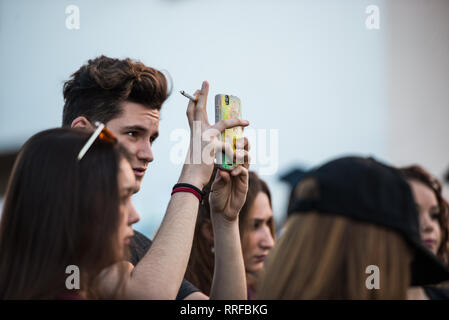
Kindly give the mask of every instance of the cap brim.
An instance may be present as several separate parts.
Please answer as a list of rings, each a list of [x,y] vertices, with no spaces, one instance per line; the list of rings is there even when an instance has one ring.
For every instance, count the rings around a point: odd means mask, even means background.
[[[411,281],[413,286],[421,286],[426,285],[437,284],[449,280],[449,270],[432,252],[422,245],[422,243],[412,242],[415,249],[415,256],[411,267],[412,277]]]

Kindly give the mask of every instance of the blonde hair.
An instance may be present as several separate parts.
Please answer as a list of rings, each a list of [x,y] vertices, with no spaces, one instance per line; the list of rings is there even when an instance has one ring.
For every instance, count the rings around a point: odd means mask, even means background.
[[[410,284],[410,266],[412,258],[412,253],[406,242],[398,233],[383,227],[368,223],[356,221],[342,216],[332,215],[315,212],[311,212],[303,214],[294,214],[289,219],[284,233],[271,253],[265,265],[265,270],[260,283],[257,298],[262,299],[406,299],[406,291]],[[380,289],[367,289],[366,281],[370,274],[364,273],[368,265],[375,265],[379,267]]]

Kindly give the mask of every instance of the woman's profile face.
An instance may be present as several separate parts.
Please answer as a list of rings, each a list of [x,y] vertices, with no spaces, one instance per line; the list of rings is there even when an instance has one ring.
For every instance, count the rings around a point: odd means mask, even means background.
[[[409,180],[410,185],[413,192],[416,204],[419,212],[420,230],[421,239],[424,245],[436,255],[441,243],[441,230],[439,222],[440,210],[436,196],[433,190],[424,184],[416,180]]]
[[[120,167],[118,176],[118,180],[120,203],[120,213],[119,242],[121,244],[129,245],[131,238],[133,234],[132,224],[136,223],[140,219],[138,214],[134,207],[132,202],[131,197],[134,193],[136,189],[136,179],[130,164],[127,160],[123,159],[120,162]]]
[[[264,262],[269,252],[275,243],[271,233],[270,224],[272,223],[273,213],[268,196],[263,192],[259,192],[256,197],[248,213],[248,221],[242,237],[242,248],[245,266],[246,271],[251,273],[259,271],[263,268]]]

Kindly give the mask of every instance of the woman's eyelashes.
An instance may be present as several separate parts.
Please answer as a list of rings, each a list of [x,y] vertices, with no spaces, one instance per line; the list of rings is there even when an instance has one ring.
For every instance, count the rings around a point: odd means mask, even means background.
[[[271,218],[265,221],[264,219],[255,219],[252,224],[252,229],[255,230],[259,229],[263,224],[265,224],[269,226],[271,222]]]

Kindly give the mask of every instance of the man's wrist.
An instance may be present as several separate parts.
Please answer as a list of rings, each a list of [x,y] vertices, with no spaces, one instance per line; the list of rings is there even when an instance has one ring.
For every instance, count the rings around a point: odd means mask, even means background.
[[[205,185],[204,182],[199,179],[198,175],[193,172],[192,171],[190,167],[189,166],[191,165],[184,165],[180,176],[178,180],[178,183],[185,183],[193,185],[199,189],[199,191],[203,189]]]

